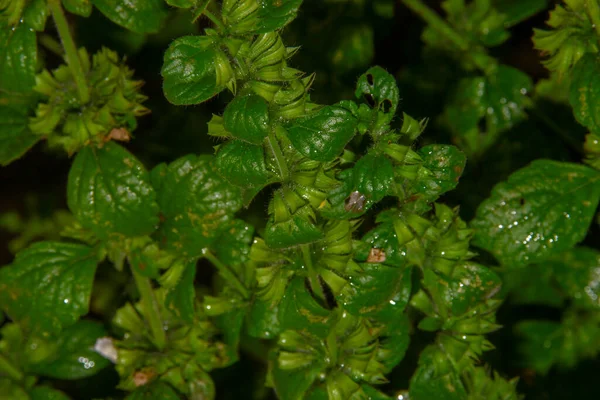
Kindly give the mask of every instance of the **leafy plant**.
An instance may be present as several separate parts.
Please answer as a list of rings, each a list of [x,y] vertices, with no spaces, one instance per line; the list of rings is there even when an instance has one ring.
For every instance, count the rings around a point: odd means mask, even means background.
[[[443,16],[420,0],[334,1],[303,5],[301,0],[89,0],[0,0],[0,163],[7,167],[43,140],[42,157],[70,157],[65,200],[69,212],[52,207],[44,216],[32,205],[27,219],[14,212],[3,214],[0,225],[19,236],[9,243],[15,259],[0,269],[0,308],[6,317],[0,329],[0,392],[12,399],[80,398],[173,399],[253,398],[308,399],[520,399],[523,392],[535,392],[516,366],[543,376],[560,367],[569,369],[598,354],[599,258],[593,227],[600,197],[600,114],[597,109],[600,6],[595,0],[569,0],[550,11],[549,30],[535,29],[533,40],[551,74],[539,80],[497,56],[497,49],[511,39],[511,29],[548,8],[547,1],[442,0]],[[366,68],[376,53],[377,22],[394,19],[397,13],[424,20],[422,64],[410,65],[395,76],[380,66]],[[159,47],[163,95],[146,96],[128,58],[106,47],[75,44],[93,31],[94,23],[104,24],[107,41],[135,58],[141,48]],[[143,123],[151,108],[168,146],[175,146],[179,134],[197,138],[199,128],[213,138],[214,155],[199,145],[171,153],[152,141],[153,128]],[[322,54],[313,54],[320,75],[292,67],[306,63],[297,44],[312,29],[337,32]],[[516,144],[529,150],[521,132],[530,130],[529,140],[546,141],[545,131],[557,133],[560,151],[557,159],[518,160]],[[314,27],[302,10],[322,13],[326,25],[344,11],[339,27]],[[198,112],[211,115],[180,130],[177,120]],[[493,339],[506,337],[507,353],[494,351]],[[80,393],[91,382],[102,382],[102,393]],[[532,316],[518,314],[524,304],[536,307]],[[248,375],[238,394],[230,382]],[[580,152],[573,159],[564,153],[565,143]],[[575,134],[566,133],[556,117],[565,119]],[[541,318],[548,307],[559,317]],[[584,142],[575,120],[588,131]],[[437,65],[444,65],[445,73],[431,73]],[[517,310],[504,322],[503,310]],[[428,103],[425,112],[410,104]],[[137,129],[141,137],[128,144]]]

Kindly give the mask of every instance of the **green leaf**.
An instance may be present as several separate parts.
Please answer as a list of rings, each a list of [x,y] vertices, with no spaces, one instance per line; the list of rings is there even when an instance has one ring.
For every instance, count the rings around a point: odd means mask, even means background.
[[[32,329],[44,332],[57,332],[62,328],[73,324],[83,315],[87,314],[93,281],[97,263],[96,255],[93,249],[88,246],[55,242],[39,242],[18,253],[12,265],[0,268],[0,304],[10,318]]]
[[[558,351],[563,345],[563,336],[560,323],[547,321],[523,321],[516,326],[516,333],[522,337],[520,342],[519,349],[525,359],[527,366],[531,367],[541,374],[546,374],[551,367],[557,362]]]
[[[447,358],[445,354],[440,354],[441,350],[436,345],[431,345],[421,352],[419,360],[419,365],[410,382],[410,387],[409,391],[411,400],[429,400],[433,399],[440,400],[463,400],[468,398],[464,387],[457,373],[452,369],[448,371],[439,369],[436,361]]]
[[[288,137],[293,146],[303,155],[311,159],[319,161],[331,161],[341,154],[346,145],[352,138],[356,131],[357,120],[350,111],[339,106],[325,106],[317,111],[306,116],[293,120],[287,128],[288,133]]]
[[[4,26],[0,27],[0,91],[17,92],[30,92],[35,83],[35,74],[37,63],[36,32],[24,23],[19,23],[15,27],[11,28]]]
[[[217,47],[214,38],[205,36],[187,36],[176,39],[169,47],[165,53],[161,73],[164,79],[163,90],[167,99],[175,105],[185,105],[198,104],[211,98],[223,90],[230,78],[229,62]]]
[[[249,335],[254,337],[266,339],[272,339],[277,337],[281,331],[280,323],[278,317],[278,306],[272,306],[270,302],[265,301],[255,298],[246,317],[246,323]]]
[[[590,248],[582,247],[578,247],[562,253],[544,262],[541,267],[550,269],[555,277],[556,284],[570,299],[578,307],[596,310],[600,309],[600,271],[597,266],[600,266],[600,252]]]
[[[480,205],[471,226],[475,229],[474,244],[490,252],[506,267],[514,268],[531,263],[536,263],[572,247],[584,238],[594,215],[600,199],[600,174],[591,168],[581,165],[544,160],[537,160],[528,166],[519,170],[510,176],[507,181],[499,184],[492,190],[491,196]]]
[[[69,208],[84,228],[90,229],[98,236],[104,238],[117,234],[128,236],[140,236],[152,233],[158,225],[158,207],[155,199],[156,195],[150,183],[149,175],[140,161],[122,147],[111,140],[101,148],[84,147],[77,155],[69,173],[67,191]]]
[[[109,19],[113,22],[137,33],[146,33],[157,32],[161,26],[166,14],[162,0],[91,0],[94,5]]]
[[[271,0],[258,0],[259,6],[258,18],[259,16],[258,26],[254,29],[254,33],[268,33],[280,29],[284,27],[296,18],[297,12],[302,3],[303,0],[279,0],[275,1]]]
[[[369,152],[358,160],[352,170],[352,191],[357,191],[366,196],[368,200],[375,203],[380,201],[388,194],[394,191],[394,171],[392,163],[388,158],[382,155],[375,155]]]
[[[71,13],[85,17],[90,17],[92,10],[92,5],[91,0],[62,0],[64,8]]]
[[[484,152],[493,145],[501,133],[511,128],[526,117],[525,110],[531,101],[526,95],[534,88],[530,77],[517,69],[508,66],[500,65],[494,74],[489,77],[478,77],[462,79],[458,84],[451,99],[447,105],[443,118],[463,150],[469,154],[476,154]]]
[[[220,177],[217,172],[213,157],[206,155],[200,156],[188,155],[173,162],[167,167],[159,167],[157,174],[160,178],[155,179],[153,174],[153,182],[161,183],[156,187],[157,193],[157,199],[161,212],[163,221],[159,230],[159,239],[162,245],[183,255],[191,257],[201,256],[203,249],[211,245],[220,233],[219,228],[233,217],[231,216],[242,207],[242,201],[239,190]]]
[[[374,56],[375,49],[373,28],[367,24],[352,24],[345,27],[339,34],[339,41],[334,48],[330,57],[332,66],[340,73],[342,73],[364,67],[369,66]]]
[[[600,60],[596,54],[585,54],[575,65],[572,71],[569,93],[569,99],[570,103],[573,108],[573,112],[578,122],[587,127],[591,132],[600,133]]]
[[[267,169],[265,161],[265,154],[262,147],[237,140],[232,140],[219,148],[216,157],[216,164],[221,175],[231,183],[239,187],[244,190],[255,191],[269,183],[271,175]]]
[[[85,320],[80,320],[76,324],[66,328],[60,334],[56,342],[58,349],[55,355],[51,361],[46,361],[40,364],[36,364],[30,367],[35,374],[59,379],[70,380],[85,378],[96,374],[102,369],[109,365],[110,361],[102,356],[94,350],[94,346],[98,338],[106,336],[107,332],[101,324],[96,322]]]
[[[223,121],[225,129],[230,132],[233,136],[241,140],[254,144],[261,144],[269,133],[270,129],[269,112],[269,104],[260,96],[255,94],[251,94],[246,96],[239,96],[234,98],[227,106],[223,115]]]
[[[12,105],[13,97],[0,97],[0,165],[4,166],[19,158],[38,141],[42,138],[40,136],[32,134],[28,127],[29,119],[27,114],[29,108],[25,101],[21,104],[17,101]],[[1,104],[6,100],[7,104]]]
[[[47,386],[36,386],[29,392],[30,400],[69,400],[70,398],[62,392]],[[9,397],[12,399],[14,397]]]
[[[378,118],[379,120],[378,125],[389,123],[394,116],[400,100],[398,87],[394,76],[385,71],[383,68],[377,66],[371,68],[365,73],[359,77],[356,87],[355,95],[357,99],[363,99],[373,108],[380,111]]]
[[[190,8],[194,6],[195,6],[198,1],[199,0],[166,0],[166,3],[172,6],[182,8]]]
[[[242,220],[236,219],[228,224],[224,224],[221,228],[219,238],[212,244],[211,249],[217,258],[224,263],[231,266],[240,265],[246,262],[249,258],[250,246],[253,241],[254,233],[254,227]]]
[[[154,400],[158,399],[165,400],[180,400],[180,397],[174,389],[168,384],[164,382],[159,380],[146,385],[143,385],[128,395],[125,399],[128,400]]]
[[[49,13],[46,0],[32,0],[28,2],[28,3],[23,13],[23,19],[24,23],[28,25],[35,30],[40,32],[45,29],[46,20]]]
[[[196,272],[196,260],[186,263],[183,273],[175,287],[168,291],[166,297],[166,307],[174,313],[179,318],[187,323],[191,324],[194,322],[195,314],[195,305],[196,295],[194,283]]]
[[[317,302],[306,288],[304,278],[296,277],[289,283],[284,296],[279,306],[279,319],[282,330],[300,330],[305,331],[324,339],[328,334],[334,318],[331,318],[331,312],[323,307]]]
[[[434,144],[422,147],[417,153],[422,157],[424,170],[420,170],[420,173],[415,183],[415,188],[416,192],[421,194],[429,201],[435,201],[441,195],[454,189],[457,185],[466,163],[466,157],[464,153],[454,146]]]
[[[322,363],[317,362],[305,368],[299,368],[291,369],[283,368],[280,364],[277,352],[273,351],[270,357],[270,376],[272,379],[273,387],[278,398],[289,400],[302,400],[306,398],[306,392],[310,389],[314,382],[322,371],[323,367]]]
[[[545,10],[548,6],[549,0],[492,0],[493,6],[499,13],[503,14],[505,27],[511,27],[531,17],[540,12]]]

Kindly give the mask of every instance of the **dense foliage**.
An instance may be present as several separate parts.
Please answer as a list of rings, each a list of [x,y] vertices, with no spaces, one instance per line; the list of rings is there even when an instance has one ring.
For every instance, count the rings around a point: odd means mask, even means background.
[[[220,398],[452,400],[595,397],[594,372],[600,347],[600,257],[596,217],[600,194],[600,4],[599,0],[446,0],[439,2],[413,0],[0,0],[0,165],[6,210],[0,217],[11,259],[0,270],[0,399],[207,399]],[[576,375],[581,383],[566,385]]]

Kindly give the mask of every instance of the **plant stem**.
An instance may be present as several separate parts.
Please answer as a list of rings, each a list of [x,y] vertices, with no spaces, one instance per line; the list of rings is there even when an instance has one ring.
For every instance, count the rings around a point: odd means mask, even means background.
[[[220,274],[240,292],[245,299],[249,298],[250,294],[248,290],[239,278],[236,273],[212,254],[209,250],[205,249],[203,252],[204,257],[210,261],[218,270]]]
[[[310,254],[310,249],[308,244],[304,244],[300,246],[301,248],[304,263],[308,271],[309,280],[313,291],[318,297],[324,301],[326,301],[326,297],[323,291],[323,289],[320,283],[319,277],[316,270],[315,270],[312,262],[312,258]]]
[[[268,144],[274,156],[279,169],[281,174],[282,180],[287,180],[289,176],[289,172],[286,160],[283,154],[276,137],[276,136],[272,129],[267,138]]]
[[[481,71],[487,74],[496,67],[496,61],[484,52],[478,49],[474,49],[470,41],[464,37],[454,29],[443,19],[420,0],[401,0],[405,5],[424,20],[432,28],[437,31],[440,35],[454,43]]]
[[[212,12],[207,9],[206,8],[203,12],[203,13],[221,32],[225,32],[226,29],[225,26],[220,19],[215,16]]]
[[[87,104],[90,99],[90,94],[86,79],[81,63],[78,52],[73,39],[71,35],[67,21],[61,5],[60,0],[49,0],[48,5],[50,9],[65,52],[65,58],[70,69],[74,77],[80,100],[83,104]]]
[[[166,336],[160,315],[160,310],[154,294],[154,292],[149,278],[143,276],[131,265],[131,270],[134,277],[137,288],[140,294],[143,306],[146,311],[146,317],[150,325],[150,329],[153,337],[155,346],[160,350],[164,349],[166,345]]]
[[[38,38],[39,43],[48,50],[57,55],[64,58],[64,50],[60,43],[51,36],[47,34],[40,34]]]
[[[597,35],[600,36],[600,5],[597,0],[586,0],[586,6],[588,11],[588,15],[596,32]]]
[[[0,376],[5,375],[16,381],[21,381],[24,376],[22,372],[14,366],[12,362],[7,359],[4,355],[0,354]]]

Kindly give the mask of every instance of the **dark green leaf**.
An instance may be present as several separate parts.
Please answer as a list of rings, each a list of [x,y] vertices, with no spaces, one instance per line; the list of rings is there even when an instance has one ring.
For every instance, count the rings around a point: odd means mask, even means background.
[[[436,345],[431,345],[421,352],[418,369],[411,378],[409,391],[411,400],[463,400],[468,398],[464,387],[457,373],[452,369],[442,371],[438,371],[436,360],[447,358],[445,354],[440,354],[441,350]]]
[[[7,104],[0,104],[0,165],[4,166],[19,158],[42,137],[32,134],[28,127],[29,118],[27,117],[28,107],[27,101],[21,104],[12,104],[13,97],[0,98],[0,103],[6,100]]]
[[[492,253],[506,267],[513,268],[542,261],[550,256],[570,248],[584,238],[600,200],[600,174],[591,168],[581,165],[544,160],[539,160],[511,175],[506,182],[499,183],[493,190],[490,197],[479,206],[476,217],[472,222],[472,226],[475,230],[474,244]]]
[[[238,189],[230,184],[218,175],[212,156],[200,156],[188,155],[173,162],[167,168],[159,167],[158,177],[152,182],[161,182],[157,188],[157,199],[161,212],[163,221],[159,231],[160,242],[168,249],[174,250],[183,255],[194,257],[202,255],[202,250],[211,244],[217,238],[220,233],[218,228],[231,219],[233,214],[241,208],[242,204],[241,197]]]
[[[129,400],[158,400],[156,399],[165,400],[180,400],[180,397],[174,389],[168,384],[162,381],[156,381],[146,385],[143,385],[130,394],[124,399]]]
[[[237,138],[255,144],[261,144],[269,133],[270,129],[269,112],[269,104],[260,96],[255,94],[251,94],[246,96],[238,96],[227,105],[223,115],[224,128]]]
[[[117,233],[127,236],[140,236],[152,233],[158,224],[158,208],[149,175],[139,160],[122,147],[111,140],[101,148],[84,147],[77,155],[69,173],[67,191],[69,207],[82,226],[93,231],[97,236],[105,238]]]
[[[286,289],[285,294],[279,306],[279,319],[282,330],[300,330],[305,331],[324,339],[329,332],[333,319],[330,311],[324,308],[317,302],[306,288],[303,278],[298,277],[291,280]]]
[[[296,18],[297,12],[303,0],[258,0],[259,6],[259,11],[258,15],[259,19],[258,25],[254,32],[257,33],[268,33],[280,29],[284,27]]]
[[[331,62],[337,72],[341,73],[369,66],[374,56],[375,49],[374,46],[374,35],[373,28],[367,24],[352,24],[345,27],[339,34],[339,43],[337,43],[331,54]]]
[[[85,17],[90,17],[92,10],[92,4],[91,0],[62,0],[63,5],[66,10],[72,13]]]
[[[108,18],[115,23],[137,33],[146,33],[155,32],[159,30],[166,15],[162,0],[91,0],[94,5]]]
[[[24,23],[20,23],[13,28],[3,27],[0,28],[0,91],[17,92],[29,92],[35,84],[35,73],[37,62],[36,32]]]
[[[378,202],[383,199],[386,195],[394,190],[394,171],[392,163],[388,158],[382,155],[376,155],[369,153],[358,160],[352,170],[352,191],[357,191],[361,194],[366,196],[370,202]]]
[[[211,98],[223,90],[228,79],[219,79],[223,69],[228,67],[228,61],[217,48],[213,38],[205,36],[187,36],[176,39],[169,47],[165,53],[163,66],[161,72],[164,79],[163,90],[167,99],[172,103],[178,105],[185,105],[198,104]]]
[[[50,387],[44,386],[36,386],[29,392],[30,396],[30,400],[69,400],[69,397],[62,392],[59,391]],[[14,399],[13,396],[9,398]]]
[[[555,268],[549,268],[545,261],[539,264],[528,265],[522,268],[513,269],[505,271],[502,275],[502,290],[509,294],[511,303],[516,304],[531,304],[544,305],[556,307],[561,307],[565,300],[565,296],[560,290],[553,279]]]
[[[227,265],[233,266],[242,264],[248,260],[250,250],[250,246],[253,240],[254,232],[253,226],[241,220],[237,219],[228,224],[224,224],[221,228],[221,232],[218,238],[210,248],[215,254],[218,259]]]
[[[44,30],[47,17],[49,13],[46,0],[31,0],[27,5],[23,13],[23,19],[24,23],[28,25],[35,30],[40,32]]]
[[[525,359],[527,366],[531,367],[541,374],[546,374],[551,367],[556,363],[558,355],[557,353],[563,345],[563,336],[560,323],[547,321],[523,321],[517,325],[516,332],[522,337],[519,348]]]
[[[10,318],[29,327],[44,332],[55,332],[66,326],[74,324],[79,317],[87,313],[93,280],[97,264],[96,255],[91,247],[81,245],[53,242],[39,242],[18,253],[12,265],[0,268],[0,303]]]
[[[377,66],[371,68],[365,73],[359,77],[356,88],[355,95],[357,99],[363,99],[372,107],[382,112],[384,116],[381,122],[386,123],[391,121],[395,113],[399,103],[399,90],[394,77],[382,68]]]
[[[264,238],[268,246],[272,248],[285,248],[313,242],[322,238],[323,232],[315,223],[314,218],[314,213],[309,204],[298,210],[286,220],[278,222],[272,218],[268,221],[265,229]],[[277,192],[274,196],[280,196]]]
[[[488,149],[497,139],[500,134],[523,120],[526,116],[524,108],[531,102],[527,95],[534,85],[528,75],[514,68],[502,65],[497,68],[496,73],[487,78],[485,77],[466,78],[460,81],[455,90],[455,94],[448,104],[445,111],[444,120],[461,146],[468,154],[481,153]]]
[[[541,266],[545,268],[550,269],[555,277],[557,287],[561,288],[563,292],[569,297],[574,304],[580,307],[596,310],[600,309],[600,264],[600,253],[596,250],[584,247],[578,247],[562,253],[544,262]]]
[[[256,298],[253,302],[246,317],[247,328],[249,336],[266,339],[274,339],[281,331],[280,323],[278,317],[278,306],[273,306],[268,302]]]
[[[166,3],[172,6],[182,8],[190,8],[194,6],[198,1],[199,0],[166,0]]]
[[[351,140],[355,133],[356,129],[357,121],[350,111],[344,108],[337,106],[326,106],[313,113],[303,117],[293,120],[288,128],[288,137],[294,147],[303,155],[311,159],[319,161],[331,161],[341,154],[347,143]]]
[[[430,201],[435,201],[441,195],[455,188],[464,169],[466,162],[466,157],[464,153],[454,146],[444,145],[429,145],[420,149],[418,153],[423,159],[423,166],[425,170],[420,170],[420,174],[415,183],[415,190]]]
[[[305,368],[287,369],[281,368],[278,360],[277,353],[273,352],[270,358],[270,372],[275,392],[278,398],[289,400],[304,400],[306,393],[311,387],[318,376],[322,371],[323,366],[317,363]]]
[[[271,175],[266,168],[265,155],[263,147],[236,140],[233,140],[220,147],[216,156],[216,164],[221,175],[231,183],[239,187],[243,190],[256,190],[256,188],[261,188],[267,184]]]
[[[569,94],[569,99],[570,103],[573,108],[573,112],[578,122],[587,127],[591,132],[600,133],[600,60],[597,55],[588,53],[579,60],[573,69]]]
[[[174,313],[179,318],[187,323],[192,324],[195,318],[195,308],[196,296],[194,283],[196,272],[196,261],[187,262],[177,285],[168,291],[166,297],[166,307]]]
[[[108,366],[111,362],[94,350],[94,346],[98,338],[106,336],[107,332],[102,325],[96,322],[85,320],[80,320],[76,324],[69,327],[62,331],[57,341],[58,351],[51,361],[31,366],[32,370],[35,374],[60,379],[69,380],[85,378],[96,374],[102,369]]]

